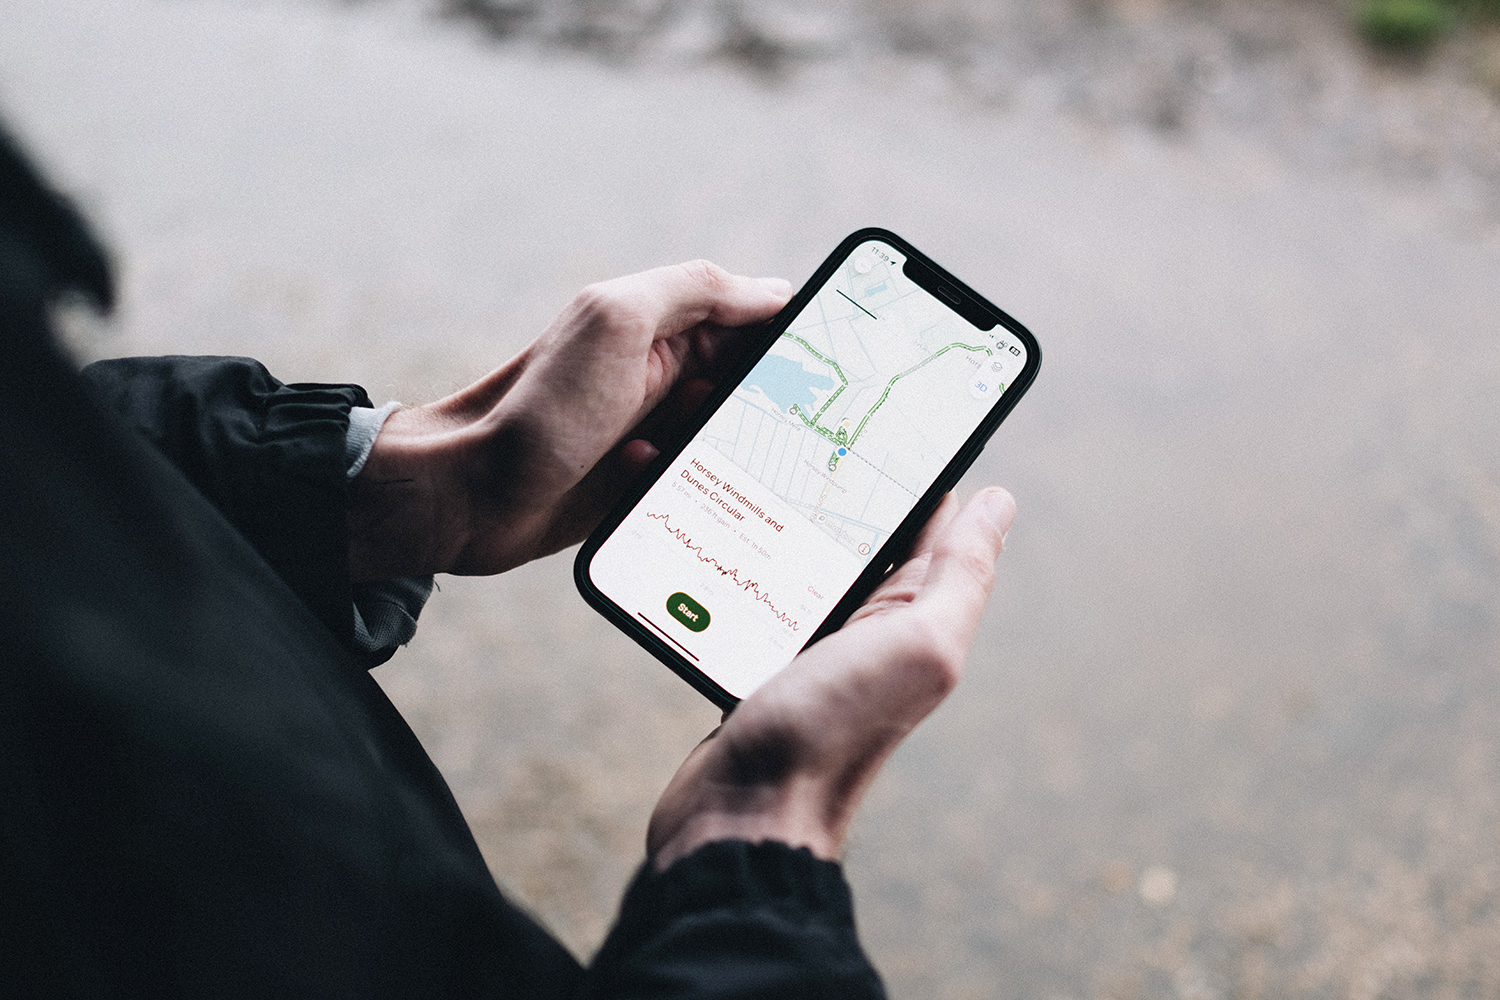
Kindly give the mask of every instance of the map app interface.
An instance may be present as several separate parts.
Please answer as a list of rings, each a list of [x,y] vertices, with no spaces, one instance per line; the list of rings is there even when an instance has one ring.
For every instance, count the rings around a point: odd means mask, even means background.
[[[730,693],[742,699],[791,661],[1022,370],[1027,359],[1025,346],[1000,324],[983,332],[903,274],[904,255],[874,239],[858,246],[595,554],[588,573],[598,590],[664,640]]]

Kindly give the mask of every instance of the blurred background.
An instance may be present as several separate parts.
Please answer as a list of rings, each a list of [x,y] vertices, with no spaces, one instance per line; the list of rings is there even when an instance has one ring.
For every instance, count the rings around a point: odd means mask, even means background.
[[[360,381],[376,399],[424,403],[468,382],[525,345],[585,282],[693,257],[800,283],[846,232],[873,223],[902,233],[1032,328],[1045,350],[1041,376],[964,483],[1008,485],[1021,504],[990,609],[961,688],[904,746],[872,792],[846,856],[865,942],[898,998],[1459,998],[1500,995],[1500,42],[1484,0],[995,0],[858,0],[773,4],[712,0],[0,0],[0,111],[116,248],[125,294],[110,322],[68,317],[78,358],[169,352],[254,355],[286,381]],[[572,589],[569,552],[494,579],[442,579],[411,647],[376,672],[451,782],[499,882],[585,958],[598,946],[641,854],[645,817],[679,760],[717,721],[712,706],[588,610]]]

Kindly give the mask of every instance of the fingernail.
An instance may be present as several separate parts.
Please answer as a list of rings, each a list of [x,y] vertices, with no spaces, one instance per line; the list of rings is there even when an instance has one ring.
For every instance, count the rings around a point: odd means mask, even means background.
[[[773,277],[756,278],[758,284],[768,292],[781,297],[789,297],[792,291],[792,285],[786,279]]]
[[[984,502],[985,510],[1001,533],[1001,545],[1003,546],[1016,514],[1016,504],[1014,498],[1004,489],[994,489],[987,492]]]

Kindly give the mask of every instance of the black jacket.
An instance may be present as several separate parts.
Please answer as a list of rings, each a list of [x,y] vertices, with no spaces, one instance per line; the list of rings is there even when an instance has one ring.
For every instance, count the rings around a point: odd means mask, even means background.
[[[881,987],[855,940],[848,890],[837,866],[777,844],[711,844],[657,877],[642,871],[626,895],[616,927],[588,969],[500,894],[447,787],[412,733],[365,669],[387,654],[355,643],[347,565],[343,445],[350,407],[369,403],[357,386],[284,386],[246,359],[152,359],[96,365],[86,385],[53,343],[47,306],[69,289],[109,303],[110,273],[81,221],[41,183],[0,132],[0,646],[0,981],[7,996],[704,997],[881,996]]]

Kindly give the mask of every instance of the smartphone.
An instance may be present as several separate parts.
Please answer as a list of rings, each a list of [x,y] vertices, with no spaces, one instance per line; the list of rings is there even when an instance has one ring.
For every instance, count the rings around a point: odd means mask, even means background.
[[[1035,339],[1024,327],[894,233],[872,227],[849,235],[767,327],[738,371],[725,380],[582,547],[575,562],[575,580],[585,600],[720,707],[730,709],[790,662],[800,650],[838,628],[909,549],[918,531],[1034,379],[1041,359]]]

